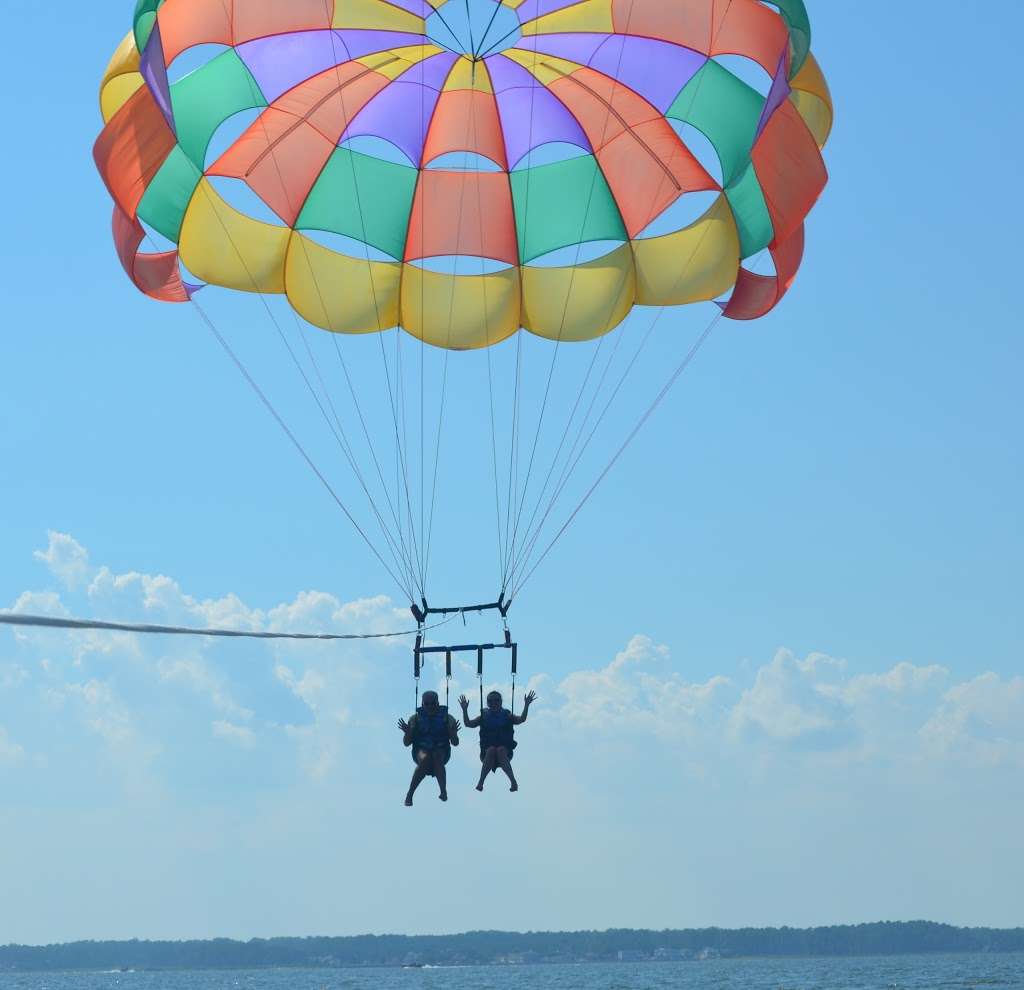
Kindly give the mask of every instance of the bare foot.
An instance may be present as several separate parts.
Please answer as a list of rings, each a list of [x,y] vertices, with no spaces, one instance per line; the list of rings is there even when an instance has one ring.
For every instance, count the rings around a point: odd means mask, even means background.
[[[519,788],[518,789],[518,784],[519,783],[515,782],[510,786],[510,792],[517,792]]]
[[[447,802],[448,796],[446,791],[442,791],[439,795],[439,799],[443,802]]]
[[[410,796],[406,796],[404,803],[406,807],[413,807],[413,798]]]
[[[483,783],[479,783],[477,784],[475,789],[480,792],[483,792],[484,788],[484,787]]]

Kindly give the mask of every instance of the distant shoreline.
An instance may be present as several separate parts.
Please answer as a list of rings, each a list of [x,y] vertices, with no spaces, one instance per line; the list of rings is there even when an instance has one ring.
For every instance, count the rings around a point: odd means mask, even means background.
[[[247,941],[224,939],[181,941],[86,941],[43,946],[0,946],[0,972],[53,972],[397,968],[434,966],[551,965],[556,964],[705,962],[720,959],[773,959],[960,955],[972,953],[1004,954],[1024,951],[1024,929],[961,928],[929,922],[884,922],[871,924],[802,929],[784,928],[749,929],[627,930],[567,932],[477,932],[438,936],[365,935],[360,936],[254,939]]]

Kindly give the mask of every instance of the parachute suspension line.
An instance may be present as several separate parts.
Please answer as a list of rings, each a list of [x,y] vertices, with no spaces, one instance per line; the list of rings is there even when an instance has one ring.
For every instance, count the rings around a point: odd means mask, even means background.
[[[518,473],[519,431],[521,406],[520,395],[522,371],[522,350],[523,332],[521,328],[516,335],[516,365],[514,381],[512,420],[512,431],[509,450],[508,490],[506,504],[505,539],[506,556],[502,576],[502,594],[508,590],[508,576],[507,555],[511,540],[512,512],[512,505]]]
[[[641,355],[652,337],[657,321],[655,319],[649,326],[611,392],[585,441],[573,458],[563,466],[561,477],[553,492],[545,512],[530,538],[522,548],[515,567],[517,579],[527,566],[543,531],[543,528],[610,410]],[[583,435],[585,423],[581,427],[581,431],[573,445],[574,451]],[[594,401],[599,397],[595,392]]]
[[[260,302],[292,362],[295,366],[328,427],[342,451],[346,454],[345,445],[336,431],[324,406],[309,378],[295,354],[280,323],[266,299],[258,289],[258,284],[253,274],[233,237],[210,198],[209,193],[204,185],[200,185],[202,190],[227,239],[232,246],[236,256],[246,273]],[[399,571],[403,570],[379,513],[372,498],[367,490],[366,494],[383,533],[390,552],[396,557],[395,564]],[[322,480],[324,476],[306,454],[307,461]],[[358,478],[359,472],[352,459],[349,464]],[[354,517],[345,506],[345,513],[355,525]],[[370,542],[364,530],[359,526],[360,533],[366,541]],[[383,559],[375,546],[371,545],[379,559]],[[407,581],[404,586],[401,581],[397,581],[399,587],[409,586]],[[389,567],[388,572],[394,577],[394,571]],[[275,416],[279,415],[274,410]],[[338,500],[335,493],[335,500]],[[293,435],[289,429],[289,434]]]
[[[613,359],[622,341],[622,335],[618,333],[612,354],[585,415],[554,490],[551,500],[538,525],[531,535],[532,519],[527,528],[527,535],[519,549],[518,557],[523,560],[523,567],[527,564],[535,546],[540,537],[547,519],[553,510],[565,487],[568,483],[621,387],[648,341],[661,316],[662,310],[655,317],[642,342],[607,404],[575,460],[573,458],[576,448],[583,436],[593,408],[602,389]],[[689,270],[693,260],[697,255],[708,232],[706,228],[700,238],[697,245],[674,283],[677,287]],[[697,88],[691,100],[691,107],[696,101],[704,82],[703,74],[698,82]],[[716,31],[720,29],[734,1],[729,0]],[[543,495],[546,488],[546,483],[537,506],[543,503]],[[574,410],[566,429],[571,425]],[[628,33],[629,20],[627,19],[626,33]],[[620,68],[623,52],[620,52]],[[552,467],[557,460],[557,452]],[[633,15],[631,7],[629,18]],[[519,567],[518,560],[515,567]]]
[[[382,314],[372,267],[369,263],[367,250],[367,262],[370,286],[378,328],[378,335],[384,367],[395,432],[397,461],[401,467],[405,484],[406,510],[410,523],[410,530],[415,529],[411,524],[412,514],[407,472],[403,457],[398,425],[398,418],[383,339]],[[356,206],[363,243],[368,245],[367,228],[358,175],[353,157],[349,155],[349,165],[354,189]],[[410,546],[406,544],[403,534],[404,528],[399,518],[396,518],[400,541],[405,549],[411,572],[417,570],[414,560],[418,561],[419,555],[414,533],[410,533]],[[330,31],[333,59],[340,92],[342,85],[336,35]],[[324,0],[324,9],[329,23],[332,18],[330,0]],[[396,478],[396,495],[394,505],[401,507],[401,491]],[[424,591],[420,580],[418,589],[422,598]],[[314,271],[310,264],[313,281],[317,283]],[[381,480],[386,492],[387,487],[381,474]],[[399,508],[395,513],[396,517],[401,514]],[[412,584],[418,583],[413,577]],[[415,597],[410,594],[410,602]],[[396,332],[402,333],[399,327]]]
[[[643,414],[595,481],[574,509],[568,518],[533,566],[513,591],[513,601],[571,525],[577,516],[654,413],[679,379],[688,368],[724,317],[724,311],[720,311],[713,318],[673,372],[651,404]]]
[[[590,380],[592,373],[606,339],[602,337],[588,366],[554,455],[538,495],[518,549],[514,544],[511,550],[509,569],[514,570],[518,563],[518,559],[527,543],[538,513],[543,504],[548,488]],[[575,260],[563,310],[559,334],[559,342],[562,337],[575,284],[582,248],[582,242],[577,247]],[[626,46],[621,45],[610,99],[606,102],[606,119],[602,130],[606,132],[614,112],[614,102]],[[580,235],[581,242],[592,209],[599,169],[595,169],[581,226]],[[631,5],[623,33],[629,35],[633,10]],[[613,299],[609,303],[607,321],[611,321],[617,301]],[[618,333],[613,350],[613,358],[617,351],[622,335]],[[524,507],[527,494],[524,489]]]
[[[403,332],[401,328],[395,328],[396,388],[396,398],[401,424],[402,445],[401,449],[401,464],[405,483],[407,518],[410,541],[414,549],[421,591],[424,587],[424,580],[422,558],[416,533],[412,503],[412,498],[408,481],[408,436],[406,408],[407,410],[404,361],[401,347]]]
[[[325,410],[285,338],[265,299],[260,295],[261,299],[294,363],[299,371],[330,429],[346,457],[350,466],[365,494],[398,568],[406,573],[408,587],[412,587],[414,583],[411,557],[403,539],[400,525],[396,526],[397,540],[391,534],[365,481],[350,441],[349,441],[327,386],[306,335],[294,310],[292,312],[297,333],[304,345],[327,402],[330,407],[337,425],[337,431],[332,427]],[[291,200],[291,196],[281,170],[274,144],[271,140],[264,115],[261,113],[259,118],[270,156],[274,166],[282,192],[289,205],[289,209],[294,212],[295,205]],[[329,322],[328,309],[312,264],[304,238],[300,236],[299,241],[305,257],[321,307]],[[238,248],[222,220],[221,225],[232,244],[236,254],[248,273],[255,289],[256,283]],[[341,365],[348,379],[348,373],[340,353],[336,334],[332,334]],[[363,419],[361,409],[349,380],[349,385],[361,422]],[[336,63],[336,75],[338,82],[338,94],[344,86]],[[375,463],[376,455],[369,438],[368,431],[363,421],[364,433],[367,437]],[[371,288],[374,292],[374,301],[379,320],[379,310],[371,274]],[[332,48],[337,64],[337,48],[332,34]],[[255,100],[258,95],[250,78],[249,85]],[[392,516],[396,515],[392,506]],[[214,211],[219,220],[219,213]],[[386,485],[384,491],[387,497]],[[389,507],[391,503],[388,497]]]
[[[466,197],[466,184],[464,176],[460,190],[455,251],[455,266],[451,277],[452,283],[449,301],[448,321],[438,422],[438,428],[435,446],[431,506],[428,518],[428,527],[425,539],[426,543],[425,555],[428,573],[436,506],[442,431],[446,404],[451,338],[454,318],[455,298],[455,281],[458,276],[458,260],[461,256],[461,245]],[[472,128],[475,122],[475,117],[471,112],[467,117],[467,122],[464,146],[468,146]],[[475,60],[471,66],[471,82],[475,85],[477,67]],[[421,162],[421,176],[426,164]]]
[[[599,397],[603,391],[606,380],[621,346],[626,337],[625,328],[621,328],[614,336],[614,342],[601,374],[591,396],[585,412],[577,428],[576,436],[566,455],[566,458],[552,492],[559,493],[574,454]],[[526,528],[523,541],[516,553],[514,567],[518,567],[519,559],[525,547],[529,545],[530,536],[533,532],[537,513],[544,500],[550,478],[573,422],[577,408],[571,413],[547,478],[530,521]],[[593,369],[606,338],[602,338],[586,375],[579,394],[579,401],[582,402]],[[547,515],[541,517],[541,527]]]
[[[510,558],[512,543],[513,498],[518,496],[519,443],[521,406],[520,395],[522,368],[522,350],[523,332],[521,328],[516,333],[516,367],[513,398],[508,484],[504,541],[505,547],[502,559],[501,588],[503,596],[508,589]],[[532,81],[528,127],[527,155],[532,157],[536,116],[535,111],[539,82],[535,77]],[[529,229],[531,194],[530,173],[528,169],[524,208],[524,228]]]
[[[398,533],[401,537],[401,525],[395,505],[390,496],[390,492],[383,476],[383,472],[377,452],[346,362],[342,353],[338,333],[331,333],[336,353],[354,406],[379,480]],[[408,549],[404,544],[404,540],[400,540],[407,566],[411,566],[411,559]]]
[[[624,378],[620,379],[620,385],[616,387],[585,443],[574,460],[580,442],[603,390],[608,376],[621,345],[625,338],[625,334],[621,332],[615,335],[616,339],[585,413],[581,421],[575,438],[562,467],[545,511],[535,528],[527,530],[529,536],[519,549],[513,570],[519,572],[523,556],[531,552],[548,518],[579,462],[597,431],[615,396]],[[634,362],[639,353],[634,356]]]
[[[592,174],[586,205],[581,221],[575,259],[570,276],[556,341],[548,374],[527,469],[526,479],[521,490],[521,499],[517,497],[518,506],[511,544],[511,555],[505,571],[511,571],[514,565],[514,554],[523,513],[529,494],[529,489],[545,415],[548,407],[552,383],[571,303],[576,286],[576,278],[582,254],[583,240],[593,207],[598,177],[602,172],[598,166]],[[619,84],[619,77],[625,53],[625,44],[621,44],[610,97],[606,102],[606,118],[601,130],[606,135],[614,110],[614,103]],[[632,4],[622,34],[629,35],[633,9]],[[609,311],[609,319],[613,313],[615,302],[611,301]],[[543,488],[537,499],[543,500]]]
[[[545,524],[614,402],[641,355],[646,348],[665,311],[660,309],[650,322],[647,330],[611,393],[586,440],[573,461],[573,454],[582,436],[590,415],[590,408],[584,419],[567,461],[544,514],[529,540],[522,549],[516,571],[521,575],[529,565],[530,559],[541,536]],[[707,234],[706,229],[676,279],[675,287],[685,278],[693,258],[697,256]],[[593,397],[591,409],[598,396],[599,390]],[[658,398],[655,405],[661,402]]]
[[[504,566],[505,553],[504,549],[500,498],[499,475],[497,451],[497,435],[495,409],[492,358],[490,352],[490,345],[486,351],[491,437],[492,443],[492,462],[494,483],[498,549],[498,564],[502,590],[504,590],[505,575]]]
[[[487,292],[487,278],[483,277],[482,284],[485,342],[492,451],[492,463],[495,498],[496,522],[496,534],[499,582],[503,588],[505,578],[504,565],[505,556],[502,531],[497,446],[493,372],[491,349],[490,317]],[[477,211],[479,243],[484,244],[483,199],[479,181],[476,185],[477,197]],[[478,127],[475,113],[472,117],[473,137],[471,147],[478,147]],[[498,10],[500,6],[496,5],[492,21]],[[467,16],[469,11],[467,0]],[[475,44],[471,46],[475,50]]]
[[[191,301],[203,322],[216,339],[265,407],[352,525],[398,587],[411,596],[411,591],[395,573],[388,564],[334,489],[245,366],[235,353],[198,301],[193,297]]]

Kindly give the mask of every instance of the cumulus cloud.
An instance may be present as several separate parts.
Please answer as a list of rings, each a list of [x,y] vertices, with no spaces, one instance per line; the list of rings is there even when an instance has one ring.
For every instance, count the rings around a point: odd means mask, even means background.
[[[782,744],[813,749],[834,749],[851,741],[856,732],[850,706],[840,691],[844,668],[841,662],[821,654],[813,654],[802,661],[787,650],[779,650],[771,662],[758,670],[753,685],[744,692],[732,712],[730,722],[732,731],[754,742],[763,739]]]
[[[75,589],[85,584],[89,579],[92,569],[89,562],[89,555],[85,548],[69,535],[50,530],[48,535],[49,541],[46,551],[35,551],[34,555],[36,559],[46,564],[50,571],[68,588]]]
[[[941,766],[1024,766],[1024,679],[988,674],[960,684],[946,668],[902,662],[877,672],[851,671],[848,664],[820,652],[800,657],[785,649],[741,674],[692,680],[675,668],[668,647],[637,634],[619,652],[558,678],[534,679],[543,697],[532,723],[553,745],[620,747],[631,752],[651,744],[701,774],[758,760],[862,762],[865,766],[932,761]],[[267,760],[317,780],[345,771],[355,735],[390,731],[391,706],[405,703],[390,662],[406,644],[390,641],[344,644],[300,643],[239,644],[103,633],[19,630],[12,635],[17,653],[0,664],[0,691],[25,721],[8,723],[0,741],[0,758],[6,765],[24,759],[22,744],[56,766],[59,750],[47,753],[47,735],[31,736],[31,727],[64,712],[62,731],[75,724],[93,744],[138,766],[173,763],[190,746],[194,759],[227,759],[226,746],[207,751],[211,738],[230,744],[233,759]],[[26,591],[13,605],[17,611],[270,631],[382,632],[406,627],[409,617],[384,595],[345,602],[323,591],[308,590],[269,608],[257,608],[231,593],[212,600],[195,597],[171,577],[91,565],[88,551],[67,534],[51,533],[48,548],[36,554],[62,582],[63,591]],[[471,668],[459,666],[456,678],[473,677]]]
[[[880,673],[850,675],[847,663],[817,652],[802,659],[784,649],[756,670],[746,687],[722,676],[692,684],[671,669],[668,650],[644,636],[636,636],[604,667],[571,673],[556,686],[553,714],[567,731],[623,737],[647,734],[689,753],[711,753],[716,760],[767,758],[774,752],[793,758],[821,755],[866,763],[914,763],[935,758],[965,766],[1024,766],[1024,678],[1007,679],[991,673],[949,688],[950,671],[938,665],[919,666],[904,662]]]
[[[921,729],[921,736],[936,752],[945,756],[965,756],[979,764],[987,766],[1010,765],[1024,769],[1024,677],[1006,679],[995,673],[987,673],[970,681],[953,687],[945,695],[938,709]]]
[[[720,721],[727,699],[733,692],[732,682],[725,677],[715,677],[704,683],[692,684],[668,668],[669,652],[666,647],[657,645],[648,637],[637,634],[605,668],[573,672],[557,686],[557,694],[565,699],[557,713],[566,726],[581,730],[643,731],[667,738],[692,738],[701,728]]]

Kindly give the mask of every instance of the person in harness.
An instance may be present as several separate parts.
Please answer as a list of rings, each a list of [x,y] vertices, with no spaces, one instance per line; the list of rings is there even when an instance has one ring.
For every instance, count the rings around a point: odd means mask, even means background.
[[[467,729],[480,727],[480,750],[482,766],[480,777],[476,789],[482,792],[486,778],[500,767],[509,779],[511,792],[518,792],[518,784],[511,766],[511,760],[517,744],[514,737],[515,726],[526,723],[530,706],[537,698],[532,690],[526,695],[522,715],[518,716],[502,707],[502,696],[498,691],[491,691],[487,697],[487,706],[476,719],[470,718],[468,708],[469,702],[464,694],[459,700]]]
[[[405,805],[410,808],[413,804],[413,795],[426,776],[434,776],[438,782],[440,801],[447,801],[446,766],[450,759],[452,746],[458,746],[460,723],[448,713],[447,707],[441,706],[436,692],[428,691],[423,694],[421,706],[409,720],[399,719],[398,726],[403,734],[403,744],[411,749],[412,756],[416,765],[405,800]]]

